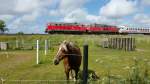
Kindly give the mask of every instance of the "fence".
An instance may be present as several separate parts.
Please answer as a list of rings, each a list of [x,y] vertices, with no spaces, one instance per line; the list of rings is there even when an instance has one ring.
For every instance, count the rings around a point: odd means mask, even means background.
[[[88,50],[87,44],[85,47],[84,45],[84,64],[86,64],[82,67],[84,67],[83,71],[84,69],[84,77],[85,75],[84,81],[85,79],[84,83],[86,84],[88,82],[90,84],[90,83],[91,82],[91,84],[134,84],[130,82],[133,82],[131,81],[135,82],[139,82],[139,84],[141,83],[140,81],[142,80],[130,80],[119,78],[113,77],[115,76],[108,75],[107,77],[103,78],[101,78],[101,79],[97,81],[88,81],[87,78],[88,62],[87,59],[88,61],[88,53],[89,55]],[[66,84],[66,80],[5,80],[7,81],[3,81],[2,84],[51,84],[55,83],[56,84],[61,84],[59,83],[64,84]],[[110,42],[111,44],[111,41],[113,45],[114,43],[114,45],[110,47],[109,45],[110,48],[120,49],[119,44],[121,47],[121,42],[117,40],[115,39],[117,38],[112,38],[110,39],[109,39],[108,43]],[[148,81],[147,79],[145,84],[149,84],[150,83],[149,80]],[[72,81],[68,84],[74,84],[74,82]],[[120,42],[117,47],[117,41]],[[124,45],[127,44],[125,43],[129,41],[125,41]],[[116,46],[114,46],[115,44],[116,42]],[[123,41],[122,44],[123,46]],[[133,83],[136,84],[138,83]],[[124,39],[126,39],[125,37]],[[134,40],[135,42],[135,39]]]
[[[117,49],[128,51],[134,51],[135,49],[135,38],[107,38],[109,39],[105,39],[102,43],[102,47],[104,48],[108,48]]]
[[[0,50],[31,50],[36,49],[37,41],[36,43],[36,39],[35,41],[30,41],[20,40],[16,40],[14,41],[0,42]],[[40,46],[41,44],[40,49],[49,49],[50,47],[50,41],[49,40],[45,40],[43,41],[39,40],[40,42]]]
[[[81,81],[75,81],[77,82],[73,81],[59,80],[7,80],[0,83],[1,84],[84,84],[80,82],[83,82]],[[149,84],[150,82],[150,81],[149,81],[142,83],[140,82],[142,81],[132,81],[132,82],[128,80],[124,79],[120,79],[108,77],[109,78],[105,77],[107,78],[103,78],[102,80],[94,81],[88,81],[88,84]]]
[[[6,50],[10,47],[9,46],[7,42],[0,42],[0,50]]]

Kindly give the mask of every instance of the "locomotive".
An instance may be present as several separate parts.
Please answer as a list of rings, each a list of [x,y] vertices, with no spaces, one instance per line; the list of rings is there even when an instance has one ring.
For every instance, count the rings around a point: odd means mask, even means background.
[[[45,32],[50,34],[57,33],[72,34],[114,34],[118,33],[119,29],[115,26],[100,24],[88,24],[74,23],[48,23]]]

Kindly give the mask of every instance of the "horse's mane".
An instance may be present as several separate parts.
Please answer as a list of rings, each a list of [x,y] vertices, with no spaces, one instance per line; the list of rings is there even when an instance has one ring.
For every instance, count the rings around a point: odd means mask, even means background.
[[[68,41],[64,40],[66,41],[63,41],[63,45],[70,47],[68,48],[71,49],[78,49],[77,43],[76,45],[74,42]]]

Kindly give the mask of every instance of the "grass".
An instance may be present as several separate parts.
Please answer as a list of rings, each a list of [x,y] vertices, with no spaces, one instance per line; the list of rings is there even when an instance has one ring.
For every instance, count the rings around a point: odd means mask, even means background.
[[[150,63],[150,36],[138,35],[131,36],[136,38],[136,51],[130,52],[119,50],[107,49],[106,47],[105,49],[100,47],[99,45],[101,40],[105,37],[117,37],[119,36],[101,35],[27,35],[23,36],[17,35],[12,36],[2,35],[4,36],[0,36],[0,41],[16,42],[15,41],[16,39],[21,41],[22,40],[26,41],[24,42],[26,43],[35,45],[36,40],[39,39],[40,41],[41,46],[44,46],[44,42],[45,38],[50,40],[51,48],[49,51],[47,56],[44,55],[44,50],[40,50],[40,64],[36,66],[36,58],[35,60],[36,54],[36,50],[16,50],[0,51],[0,78],[2,78],[8,80],[64,80],[65,78],[64,70],[62,61],[58,66],[54,66],[52,61],[57,51],[58,46],[60,41],[61,42],[64,40],[75,41],[80,47],[82,51],[84,42],[89,44],[89,69],[94,70],[101,80],[106,80],[108,81],[110,76],[114,78],[114,76],[119,78],[126,79],[130,77],[133,65],[135,67],[135,63],[134,58],[139,59],[138,62],[138,66],[141,74],[144,74],[145,66],[145,59],[147,62],[147,66],[146,64],[147,69],[147,73],[150,74],[150,67],[149,69]],[[82,70],[82,65],[80,66],[81,70]],[[124,37],[128,37],[130,36],[126,36]]]

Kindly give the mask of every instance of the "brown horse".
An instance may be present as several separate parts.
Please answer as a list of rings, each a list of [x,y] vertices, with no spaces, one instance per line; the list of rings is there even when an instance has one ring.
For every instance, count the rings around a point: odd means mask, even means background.
[[[57,54],[54,59],[54,64],[57,65],[58,65],[60,61],[64,59],[64,65],[66,77],[67,81],[69,78],[69,74],[71,71],[71,74],[73,69],[75,73],[75,79],[77,79],[79,70],[81,63],[82,56],[81,55],[80,48],[75,44],[71,42],[64,41],[64,42],[60,44]]]

